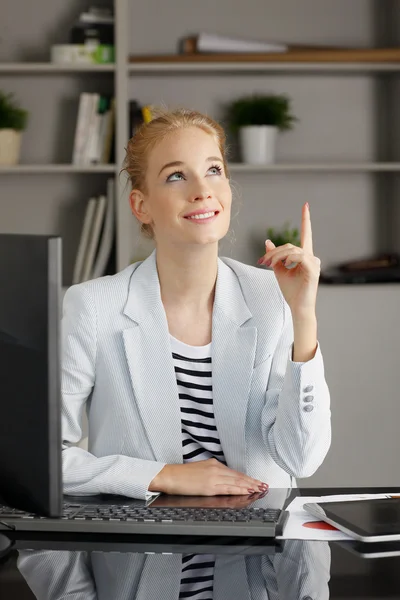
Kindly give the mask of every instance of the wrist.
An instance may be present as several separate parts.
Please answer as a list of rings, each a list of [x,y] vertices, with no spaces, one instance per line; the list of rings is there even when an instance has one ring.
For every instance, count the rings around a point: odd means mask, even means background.
[[[306,326],[311,326],[317,324],[317,319],[315,311],[298,312],[292,312],[292,318],[293,326],[299,326],[297,327]]]
[[[149,485],[148,487],[148,491],[157,492],[164,492],[165,480],[166,469],[168,465],[165,465],[157,474],[152,480]]]

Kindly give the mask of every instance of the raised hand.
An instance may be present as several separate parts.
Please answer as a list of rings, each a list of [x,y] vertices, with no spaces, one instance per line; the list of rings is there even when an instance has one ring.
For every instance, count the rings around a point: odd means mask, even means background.
[[[321,261],[313,253],[312,231],[309,204],[305,203],[302,209],[301,236],[301,243],[300,247],[289,244],[276,247],[270,240],[266,240],[266,254],[258,260],[258,264],[263,264],[272,268],[276,277],[282,293],[292,312],[293,316],[300,318],[315,315],[315,311]]]

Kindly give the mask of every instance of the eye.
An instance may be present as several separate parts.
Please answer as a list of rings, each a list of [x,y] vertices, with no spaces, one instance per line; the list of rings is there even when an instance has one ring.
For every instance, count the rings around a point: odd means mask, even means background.
[[[170,181],[177,181],[177,179],[173,179],[171,178],[177,175],[180,177],[184,177],[183,176],[182,172],[178,171],[176,171],[169,175],[166,180],[167,182]]]
[[[217,165],[213,165],[208,169],[211,170],[213,169],[218,172],[213,174],[221,175],[222,173],[222,168],[221,166],[216,164]]]

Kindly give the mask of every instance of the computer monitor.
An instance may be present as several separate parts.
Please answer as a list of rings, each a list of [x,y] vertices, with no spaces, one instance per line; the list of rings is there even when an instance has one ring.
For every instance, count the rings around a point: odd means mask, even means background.
[[[61,443],[60,325],[61,313],[61,264],[62,242],[61,237],[44,235],[0,234],[0,495],[2,503],[42,515],[56,517],[61,515],[62,499]]]

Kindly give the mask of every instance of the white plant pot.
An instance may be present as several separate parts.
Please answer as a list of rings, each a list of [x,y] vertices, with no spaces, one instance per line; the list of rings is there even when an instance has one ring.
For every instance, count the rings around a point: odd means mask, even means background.
[[[243,162],[249,164],[270,164],[275,162],[276,150],[276,144],[278,128],[274,126],[262,125],[250,125],[239,128],[239,135],[242,158]]]
[[[10,129],[0,129],[0,165],[13,165],[19,162],[21,143],[21,132],[16,130]]]

